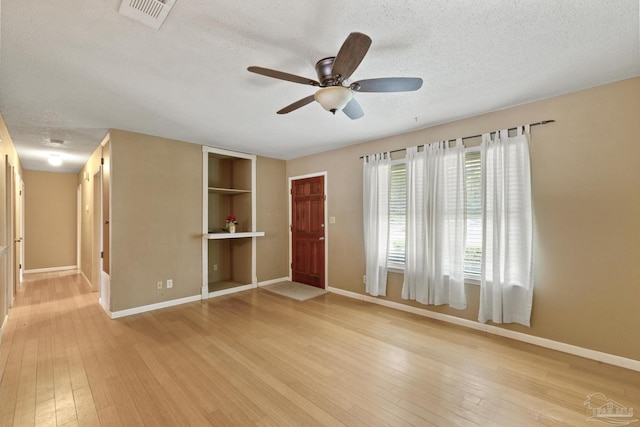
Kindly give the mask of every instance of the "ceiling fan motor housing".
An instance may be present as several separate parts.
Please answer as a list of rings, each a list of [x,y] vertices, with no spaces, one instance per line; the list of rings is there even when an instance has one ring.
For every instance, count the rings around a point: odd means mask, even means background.
[[[319,81],[322,87],[328,86],[332,86],[340,84],[336,76],[333,75],[333,64],[336,57],[328,57],[318,61],[315,66],[318,78]]]

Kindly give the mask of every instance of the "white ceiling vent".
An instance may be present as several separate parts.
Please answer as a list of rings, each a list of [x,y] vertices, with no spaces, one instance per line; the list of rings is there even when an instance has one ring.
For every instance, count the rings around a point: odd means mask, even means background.
[[[119,13],[155,29],[159,29],[175,3],[175,0],[123,0],[119,9]]]

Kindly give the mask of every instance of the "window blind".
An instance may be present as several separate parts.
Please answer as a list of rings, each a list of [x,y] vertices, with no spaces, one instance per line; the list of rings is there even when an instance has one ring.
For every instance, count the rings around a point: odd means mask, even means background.
[[[466,176],[465,180],[466,188],[466,226],[467,224],[464,268],[464,272],[467,277],[480,279],[481,267],[482,241],[482,192],[481,169],[481,153],[479,149],[467,149],[465,156],[465,170]]]
[[[482,237],[482,219],[481,154],[479,149],[466,149],[465,156],[466,225],[467,225],[466,236],[464,268],[465,277],[479,280],[481,269]],[[392,165],[390,172],[389,229],[389,242],[388,263],[389,267],[403,268],[405,261],[406,218],[406,165],[403,161]]]
[[[392,164],[390,172],[390,188],[389,211],[389,237],[388,266],[403,268],[405,263],[406,197],[406,164],[403,162]]]

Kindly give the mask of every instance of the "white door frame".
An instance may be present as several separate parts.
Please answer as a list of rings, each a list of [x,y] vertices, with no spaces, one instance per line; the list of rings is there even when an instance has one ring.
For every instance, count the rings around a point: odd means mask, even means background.
[[[82,268],[81,259],[81,251],[82,229],[81,225],[82,221],[82,186],[78,184],[77,191],[77,236],[76,259],[76,267],[80,272]]]
[[[95,223],[92,232],[95,238],[96,233],[98,241],[93,243],[93,247],[97,246],[97,250],[94,256],[94,275],[97,279],[97,283],[92,289],[99,292],[99,303],[106,312],[110,314],[110,293],[111,253],[109,257],[109,275],[104,269],[104,260],[101,254],[104,250],[104,224],[105,220],[104,211],[104,177],[105,173],[104,156],[105,147],[110,141],[110,134],[107,134],[101,143],[101,159],[100,164],[94,174],[94,184],[93,199],[94,219]],[[111,191],[109,191],[108,216],[110,221],[112,208],[111,197]],[[112,229],[109,225],[108,245],[111,245],[112,239]],[[109,169],[108,174],[111,186],[113,176]],[[110,167],[111,157],[109,152],[109,164],[105,167]]]
[[[325,234],[324,249],[325,247],[324,265],[325,271],[324,286],[326,290],[329,286],[329,274],[328,274],[329,258],[328,254],[329,242],[328,204],[329,200],[328,191],[328,175],[327,171],[320,172],[297,176],[289,177],[287,191],[289,195],[288,200],[289,235],[289,280],[292,280],[292,263],[293,259],[292,248],[292,234],[291,230],[292,224],[292,182],[296,180],[321,176],[324,176],[324,193],[326,197],[324,205],[324,214]]]

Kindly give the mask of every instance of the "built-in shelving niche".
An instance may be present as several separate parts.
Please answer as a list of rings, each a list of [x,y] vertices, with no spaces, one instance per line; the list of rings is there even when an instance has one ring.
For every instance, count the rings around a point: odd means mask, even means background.
[[[256,207],[255,202],[255,156],[207,147],[203,147],[203,167],[204,171],[203,196],[204,221],[203,228],[203,297],[214,296],[227,293],[257,285],[255,269],[255,239],[265,234],[255,230]],[[236,233],[232,234],[225,230],[225,219],[229,214],[237,217]]]

